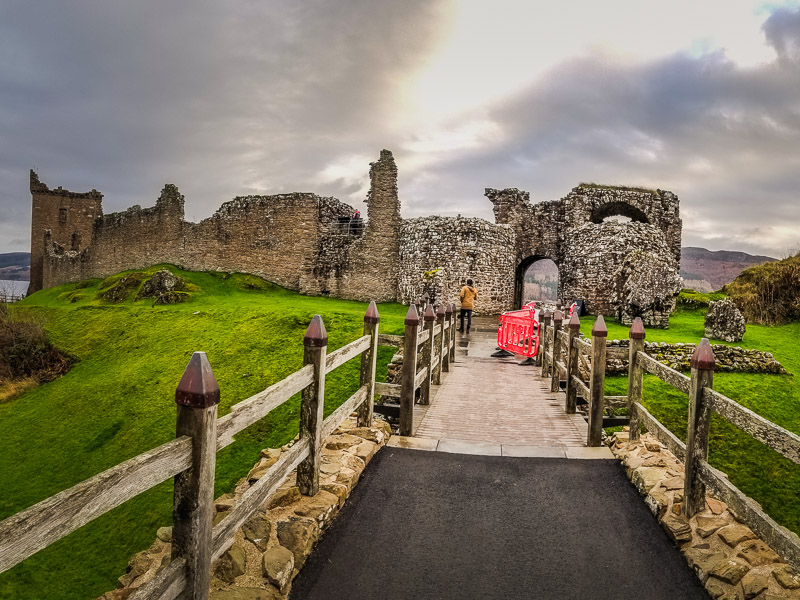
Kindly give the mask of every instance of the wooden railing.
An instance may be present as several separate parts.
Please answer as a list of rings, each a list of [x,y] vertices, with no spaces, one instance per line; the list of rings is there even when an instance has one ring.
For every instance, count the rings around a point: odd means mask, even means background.
[[[604,396],[605,360],[607,330],[602,316],[598,317],[593,327],[591,340],[579,337],[580,321],[574,313],[565,332],[560,327],[560,312],[543,317],[545,351],[542,358],[542,375],[552,377],[551,389],[558,390],[563,379],[566,383],[565,412],[575,413],[576,399],[581,396],[589,402],[589,431],[586,445],[596,446],[601,442],[602,428],[610,423],[620,424],[621,420],[610,420],[602,416],[609,401],[625,403],[627,407],[631,440],[637,440],[642,428],[651,432],[677,457],[684,462],[684,511],[689,518],[705,508],[705,494],[707,486],[794,568],[800,569],[800,538],[776,522],[707,461],[710,419],[712,411],[796,464],[800,465],[800,437],[758,415],[729,398],[713,390],[714,353],[707,339],[703,338],[696,348],[691,360],[691,376],[687,376],[661,363],[644,352],[645,329],[640,318],[635,319],[630,329],[628,387],[627,397]],[[687,443],[683,442],[654,417],[642,404],[643,377],[646,371],[689,397],[689,406]],[[588,383],[581,376],[581,371],[590,373]]]
[[[439,385],[441,381],[441,372],[448,372],[455,359],[455,337],[456,311],[454,305],[441,305],[435,310],[432,304],[425,305],[423,318],[421,319],[416,305],[411,304],[405,318],[405,336],[380,336],[380,344],[395,345],[403,348],[403,360],[400,384],[376,383],[376,392],[387,397],[400,398],[399,406],[390,405],[378,408],[384,410],[396,408],[399,416],[399,434],[405,436],[412,435],[415,398],[419,389],[419,403],[424,406],[430,403],[431,385]]]
[[[320,460],[324,441],[353,411],[358,410],[358,426],[369,426],[372,422],[379,326],[379,314],[373,301],[364,316],[364,336],[327,355],[328,336],[321,316],[315,315],[304,337],[304,366],[278,383],[233,406],[229,414],[217,419],[220,390],[204,352],[194,352],[176,391],[177,415],[176,439],[130,459],[0,522],[0,572],[4,572],[44,548],[137,495],[174,476],[172,562],[130,597],[134,600],[188,598],[203,600],[208,598],[211,566],[233,543],[235,533],[274,492],[289,473],[297,467],[297,484],[302,495],[313,496],[318,492]],[[302,393],[300,423],[300,439],[254,484],[250,487],[223,520],[213,526],[214,508],[213,496],[216,452],[232,443],[234,435],[261,419],[298,392]],[[358,390],[325,420],[323,414],[326,374],[360,355],[361,365]]]

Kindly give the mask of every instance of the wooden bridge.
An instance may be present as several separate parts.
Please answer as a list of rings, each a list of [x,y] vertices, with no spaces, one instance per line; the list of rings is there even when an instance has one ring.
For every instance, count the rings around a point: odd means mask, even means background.
[[[194,355],[177,390],[177,439],[125,462],[0,522],[0,573],[136,495],[174,476],[175,480],[172,550],[173,560],[130,598],[208,598],[211,564],[231,546],[235,534],[296,467],[299,493],[313,497],[319,490],[321,452],[327,438],[354,411],[360,426],[372,423],[375,395],[399,398],[398,404],[380,409],[398,415],[400,434],[392,442],[386,469],[402,476],[372,487],[368,480],[358,487],[350,505],[359,506],[359,493],[378,526],[388,528],[381,500],[369,499],[370,492],[399,504],[392,526],[399,556],[413,555],[420,580],[453,590],[443,597],[478,597],[475,593],[461,594],[456,577],[468,577],[480,589],[483,554],[472,554],[466,545],[482,544],[493,526],[503,531],[513,555],[526,556],[535,550],[541,563],[519,562],[507,572],[519,573],[497,597],[514,597],[518,577],[535,577],[540,592],[525,597],[618,597],[636,592],[636,581],[669,565],[681,579],[678,596],[703,598],[703,589],[685,579],[688,570],[664,535],[657,541],[651,530],[659,527],[629,484],[606,483],[625,474],[601,441],[603,427],[620,419],[606,413],[607,403],[624,403],[631,420],[631,439],[645,427],[685,462],[684,511],[688,517],[701,511],[707,485],[791,566],[800,567],[800,540],[775,522],[707,462],[709,421],[712,410],[799,465],[800,438],[713,391],[714,356],[706,339],[696,349],[690,378],[644,354],[644,331],[640,321],[631,328],[628,395],[620,398],[604,396],[606,329],[600,316],[589,339],[580,338],[577,316],[564,327],[560,311],[544,317],[539,365],[522,367],[512,359],[493,359],[495,329],[491,320],[478,320],[471,336],[456,336],[454,306],[448,306],[409,308],[403,336],[380,335],[378,310],[373,302],[365,315],[364,336],[327,355],[327,333],[319,315],[312,320],[304,340],[304,366],[292,375],[233,407],[229,414],[217,419],[219,389],[203,352]],[[213,489],[216,451],[231,444],[236,433],[258,421],[296,393],[302,392],[300,438],[242,497],[224,519],[214,524]],[[688,442],[684,445],[641,405],[643,372],[651,373],[689,396]],[[358,390],[325,420],[322,414],[326,374],[355,358],[361,361]],[[609,579],[608,563],[597,560],[596,549],[628,544],[635,534],[660,548],[640,557],[629,547],[621,571]],[[375,382],[377,348],[381,343],[404,348],[401,384]],[[583,576],[556,566],[575,557],[535,548],[524,527],[534,527],[580,557]],[[478,565],[455,558],[456,565],[440,564],[441,571],[431,571],[432,554],[418,551],[423,546],[433,553],[460,550]],[[305,598],[324,597],[333,584],[318,572],[300,586]],[[367,569],[361,581],[380,583],[380,597],[402,597],[425,592],[401,586],[388,595],[381,579],[388,574]],[[564,587],[584,577],[587,587],[602,579],[610,587],[591,596],[563,595]],[[439,543],[421,545],[406,535],[410,519],[418,519],[419,533],[438,530]],[[374,564],[345,543],[336,556],[353,569]],[[534,512],[540,517],[519,530],[504,511],[511,498],[524,504],[509,512],[526,519]],[[431,522],[440,507],[429,502],[428,492],[440,494],[442,507],[452,511]],[[665,581],[665,595],[648,590],[641,598],[675,597]],[[374,590],[364,589],[348,596],[377,597]],[[562,535],[589,539],[592,550]],[[552,562],[552,577],[535,569]],[[588,408],[585,418],[575,410],[581,400]],[[337,545],[337,538],[328,534],[321,543]],[[611,527],[600,526],[605,515],[612,515]],[[488,515],[481,514],[481,498],[486,500]],[[460,543],[451,549],[450,538]],[[463,530],[478,537],[461,536]]]

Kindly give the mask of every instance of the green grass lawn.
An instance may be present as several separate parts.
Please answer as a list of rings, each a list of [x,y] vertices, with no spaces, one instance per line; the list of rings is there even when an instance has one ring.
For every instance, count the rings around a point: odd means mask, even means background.
[[[709,463],[728,474],[731,481],[745,493],[757,501],[779,523],[800,534],[800,467],[746,434],[717,415],[713,415],[709,446]],[[785,367],[790,375],[770,375],[735,373],[715,373],[713,388],[773,422],[800,435],[800,393],[793,375],[800,373],[800,322],[776,327],[748,325],[743,341],[734,345],[771,352]],[[643,403],[648,410],[682,440],[686,440],[688,407],[687,396],[651,375],[645,375],[643,390]],[[670,342],[698,342],[704,335],[704,310],[682,309],[672,315],[669,330],[647,329],[647,341]],[[606,393],[610,395],[627,395],[627,376],[614,376],[606,379]],[[608,339],[622,339],[628,336],[628,327],[607,318]],[[581,331],[589,337],[594,318],[582,318]]]
[[[302,296],[246,275],[185,272],[169,267],[191,284],[192,298],[188,303],[153,307],[151,299],[110,304],[97,298],[100,280],[39,291],[17,305],[18,309],[46,320],[46,327],[56,345],[78,356],[79,362],[62,378],[29,391],[0,406],[0,520],[142,452],[174,438],[175,418],[174,390],[193,351],[205,350],[221,388],[220,417],[230,411],[232,405],[284,378],[302,365],[302,337],[314,313],[322,314],[329,336],[329,352],[361,336],[366,303]],[[170,480],[128,502],[0,576],[0,599],[91,599],[114,587],[130,556],[152,544],[157,527],[171,523],[172,484]],[[257,460],[261,448],[281,446],[298,431],[299,395],[236,437],[236,443],[217,454],[215,495],[229,491]],[[359,361],[354,359],[328,376],[326,391],[326,416],[358,388]],[[379,305],[383,333],[402,333],[405,308],[396,304]],[[381,347],[379,354],[379,380],[394,350]]]

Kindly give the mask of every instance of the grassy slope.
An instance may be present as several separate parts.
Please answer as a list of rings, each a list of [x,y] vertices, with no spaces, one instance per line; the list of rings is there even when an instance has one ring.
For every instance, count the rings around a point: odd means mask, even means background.
[[[724,471],[739,488],[760,503],[768,513],[780,523],[800,534],[800,468],[718,416],[712,418],[709,455],[711,464]],[[771,375],[716,373],[714,380],[715,389],[777,424],[800,435],[800,393],[793,375]],[[748,325],[743,341],[736,345],[772,352],[791,374],[800,374],[800,353],[796,350],[800,336],[800,322],[778,327]],[[653,376],[645,375],[643,402],[646,408],[685,442],[687,425],[687,397]],[[704,334],[704,312],[700,310],[681,310],[671,316],[669,330],[648,329],[647,341],[674,342],[697,342]],[[627,376],[608,377],[606,385],[608,394],[623,395],[627,393]],[[627,338],[628,328],[608,319],[609,340]],[[593,319],[583,319],[582,332],[589,336]]]
[[[149,300],[114,305],[103,304],[94,299],[100,282],[74,292],[80,299],[71,303],[68,297],[75,284],[42,291],[25,300],[18,306],[45,315],[55,343],[79,356],[81,360],[68,375],[0,405],[0,487],[0,518],[6,517],[122,461],[174,438],[175,418],[174,390],[193,350],[206,350],[222,391],[220,415],[228,413],[232,405],[290,374],[302,365],[302,338],[313,313],[321,313],[329,333],[329,352],[361,336],[365,303],[301,296],[248,276],[182,272],[172,269],[203,289],[189,304],[152,307]],[[166,482],[122,506],[0,576],[0,598],[92,598],[114,587],[131,554],[150,545],[157,528],[171,521],[171,482]],[[229,491],[254,463],[261,448],[279,446],[296,435],[300,400],[296,397],[238,436],[236,443],[218,454],[216,494]],[[358,361],[352,361],[329,376],[326,398],[326,415],[357,389]],[[401,333],[405,309],[399,305],[380,305],[381,332]],[[379,356],[379,376],[393,352],[384,347]],[[254,284],[265,289],[246,289]]]

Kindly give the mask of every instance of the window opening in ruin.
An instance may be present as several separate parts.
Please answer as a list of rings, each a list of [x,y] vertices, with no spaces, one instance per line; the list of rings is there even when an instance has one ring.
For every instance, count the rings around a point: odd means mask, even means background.
[[[67,209],[65,208],[60,208],[59,211],[59,223],[64,224],[66,224],[67,220]]]
[[[633,221],[647,223],[649,222],[647,215],[641,210],[625,202],[608,202],[595,209],[591,216],[591,221],[597,224],[608,221],[627,222]]]
[[[73,233],[72,236],[71,245],[71,249],[74,251],[78,251],[80,247],[81,238],[79,234],[77,233]]]

